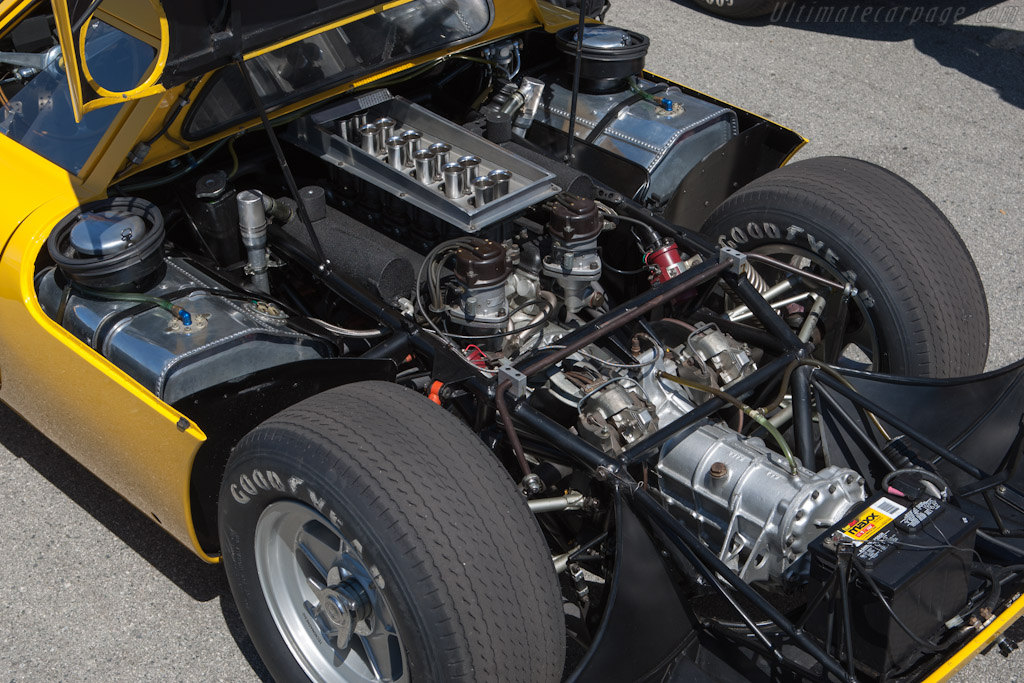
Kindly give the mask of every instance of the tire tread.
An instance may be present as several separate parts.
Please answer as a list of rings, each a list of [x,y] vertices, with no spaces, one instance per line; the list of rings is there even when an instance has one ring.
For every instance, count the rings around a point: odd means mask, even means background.
[[[389,532],[392,556],[400,557],[440,652],[446,653],[443,681],[498,680],[527,683],[559,680],[564,654],[564,628],[560,596],[550,554],[537,523],[496,458],[459,420],[412,391],[387,382],[365,382],[345,386],[307,399],[271,418],[239,443],[238,452],[264,453],[276,443],[298,437],[312,446],[303,456],[323,468],[331,481],[343,482],[346,491],[361,490],[367,505]],[[340,451],[346,458],[331,457]]]
[[[708,218],[706,231],[714,233],[729,214],[759,206],[801,206],[820,223],[846,232],[845,243],[858,245],[863,261],[871,264],[881,289],[893,296],[905,332],[907,367],[898,370],[914,376],[960,376],[983,371],[989,342],[989,320],[986,298],[978,271],[961,237],[935,204],[916,188],[894,173],[868,162],[840,157],[823,157],[793,163],[757,179],[730,197]]]

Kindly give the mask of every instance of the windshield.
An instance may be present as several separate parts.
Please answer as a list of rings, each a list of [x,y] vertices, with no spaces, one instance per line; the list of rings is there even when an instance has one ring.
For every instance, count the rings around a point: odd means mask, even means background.
[[[415,0],[403,5],[324,32],[251,59],[248,63],[263,104],[269,109],[293,101],[362,75],[374,73],[391,64],[468,39],[485,31],[491,22],[490,3],[486,0]],[[192,140],[201,139],[256,115],[237,66],[227,66],[211,78],[183,125],[183,137]]]
[[[0,119],[0,132],[72,173],[77,174],[86,162],[122,106],[118,104],[85,114],[80,123],[76,123],[72,109],[67,79],[58,50],[53,50],[45,68],[26,79],[24,73],[12,72],[0,85],[9,90],[19,82],[25,81],[17,94],[4,101]],[[85,58],[96,81],[113,90],[126,90],[132,88],[146,72],[156,53],[153,47],[95,18],[89,26],[84,49]]]

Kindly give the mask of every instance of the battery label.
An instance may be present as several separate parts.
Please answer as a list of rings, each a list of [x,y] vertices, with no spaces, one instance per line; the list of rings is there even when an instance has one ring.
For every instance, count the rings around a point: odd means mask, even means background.
[[[858,545],[869,539],[889,524],[907,510],[907,508],[886,498],[881,498],[859,514],[840,529],[842,534],[853,540]]]
[[[937,500],[932,498],[928,498],[918,503],[902,516],[897,522],[898,527],[909,533],[913,533],[917,531],[925,525],[934,521],[933,517],[939,513],[942,509],[941,503]]]

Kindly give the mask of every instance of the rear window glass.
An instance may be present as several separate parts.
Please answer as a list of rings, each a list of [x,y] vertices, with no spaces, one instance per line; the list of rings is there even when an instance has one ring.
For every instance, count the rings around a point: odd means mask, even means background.
[[[433,51],[443,46],[463,41],[484,32],[491,22],[490,3],[485,0],[416,0],[409,3],[316,35],[252,59],[248,63],[263,104],[269,109],[294,101],[364,74],[372,73],[401,60]],[[256,114],[238,66],[231,65],[223,68],[210,79],[184,123],[183,136],[190,140],[202,139],[232,125],[253,118]]]

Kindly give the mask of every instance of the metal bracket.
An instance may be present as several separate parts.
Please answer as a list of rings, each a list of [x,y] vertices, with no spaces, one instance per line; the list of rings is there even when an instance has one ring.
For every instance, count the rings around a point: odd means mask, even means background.
[[[721,247],[719,251],[719,263],[731,262],[732,266],[730,270],[736,274],[742,274],[744,266],[747,264],[747,256],[735,249],[728,247]]]
[[[520,398],[526,394],[527,384],[527,377],[513,366],[511,362],[506,359],[502,359],[499,364],[498,371],[498,385],[508,381],[512,384],[507,391],[511,395],[516,398]]]

